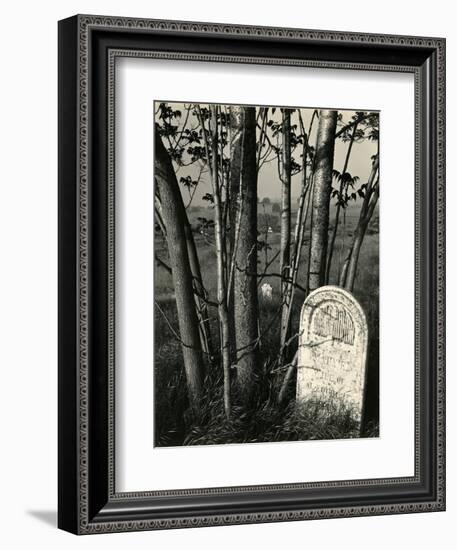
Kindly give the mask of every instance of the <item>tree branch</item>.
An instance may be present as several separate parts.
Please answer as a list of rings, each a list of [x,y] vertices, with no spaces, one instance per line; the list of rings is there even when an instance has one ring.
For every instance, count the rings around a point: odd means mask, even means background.
[[[155,258],[159,265],[167,271],[170,275],[172,274],[172,270],[170,266],[163,261],[157,254],[155,254]]]

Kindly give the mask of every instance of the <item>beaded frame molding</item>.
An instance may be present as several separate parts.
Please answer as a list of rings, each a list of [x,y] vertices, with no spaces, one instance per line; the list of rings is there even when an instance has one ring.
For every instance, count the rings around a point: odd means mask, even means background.
[[[433,38],[125,18],[81,15],[59,21],[59,480],[58,527],[79,534],[297,520],[445,510],[445,371],[444,311],[445,91],[445,39]],[[128,57],[242,63],[252,65],[263,64],[414,73],[415,94],[415,475],[411,477],[255,486],[118,493],[114,485],[114,161],[114,90],[116,57]]]

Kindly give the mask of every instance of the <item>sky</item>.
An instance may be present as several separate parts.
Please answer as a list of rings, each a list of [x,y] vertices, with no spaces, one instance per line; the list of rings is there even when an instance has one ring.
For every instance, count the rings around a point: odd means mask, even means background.
[[[358,185],[367,182],[371,169],[371,157],[378,151],[378,143],[367,139],[359,143],[354,143],[347,170],[352,176],[358,176],[360,180]],[[258,175],[258,193],[259,201],[266,197],[274,201],[279,201],[281,196],[281,184],[278,173],[277,161],[273,160],[262,165]],[[202,199],[205,194],[211,192],[210,182],[207,174],[203,173],[191,204],[195,206],[208,206],[207,202]],[[349,142],[344,142],[338,138],[335,143],[334,162],[334,169],[342,172]],[[200,172],[198,165],[179,167],[174,164],[178,179],[190,175],[193,179],[197,179]],[[300,193],[300,173],[292,177],[291,188],[292,204],[296,203]],[[183,114],[180,123],[180,129],[184,126],[188,104],[167,101],[167,104],[174,110],[180,110]],[[300,108],[304,126],[308,130],[314,108]],[[351,110],[340,110],[343,119],[338,124],[338,128],[348,123],[356,112]],[[318,126],[318,122],[315,118],[309,140],[310,145],[315,146]],[[187,120],[187,127],[194,128],[198,127],[198,120],[194,115],[190,114]],[[270,109],[268,118],[278,123],[281,119],[281,114],[278,108],[273,115]],[[291,114],[291,125],[296,123],[299,129],[299,118],[298,110]],[[293,155],[296,162],[301,164],[301,146],[299,146]],[[182,188],[184,201],[187,205],[190,198],[187,190]],[[154,108],[156,114],[160,101],[155,103]],[[201,104],[202,107],[207,105]]]

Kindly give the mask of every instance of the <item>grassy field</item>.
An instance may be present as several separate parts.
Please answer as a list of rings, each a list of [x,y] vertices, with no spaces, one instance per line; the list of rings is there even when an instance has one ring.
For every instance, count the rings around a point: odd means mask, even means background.
[[[359,433],[349,411],[343,409],[336,403],[330,406],[331,412],[324,417],[319,403],[308,403],[306,407],[295,408],[293,383],[290,388],[288,404],[280,408],[275,401],[283,378],[283,373],[273,373],[279,347],[279,277],[267,277],[258,283],[268,282],[273,288],[273,300],[267,302],[259,298],[260,329],[263,336],[259,352],[263,374],[256,401],[252,411],[242,411],[234,394],[233,421],[226,422],[223,414],[221,369],[216,368],[206,374],[204,409],[197,424],[187,412],[188,406],[180,345],[164,318],[164,314],[178,333],[178,325],[172,277],[164,268],[157,266],[155,272],[155,297],[161,307],[155,309],[155,442],[156,446],[321,439],[359,437]],[[370,225],[362,247],[354,291],[367,316],[369,336],[366,418],[362,436],[378,436],[379,403],[379,356],[378,327],[379,305],[379,226],[377,216]],[[216,300],[215,248],[202,236],[196,233],[195,237],[205,286],[211,300]],[[339,251],[350,244],[357,219],[355,211],[353,217],[348,212],[344,239],[341,231],[337,238],[329,284],[335,284],[345,253]],[[298,332],[299,313],[304,300],[304,293],[297,288],[291,320],[291,335]],[[298,285],[305,286],[309,239],[306,234],[299,272]],[[280,234],[271,232],[268,236],[268,258],[272,258],[279,248]],[[164,239],[157,235],[155,242],[156,254],[167,261],[167,248]],[[213,319],[212,333],[215,341],[217,337],[217,312],[212,309]],[[258,273],[263,272],[265,261],[264,252],[259,252]],[[279,273],[279,261],[277,258],[268,269],[272,273]],[[290,349],[291,356],[296,349]]]

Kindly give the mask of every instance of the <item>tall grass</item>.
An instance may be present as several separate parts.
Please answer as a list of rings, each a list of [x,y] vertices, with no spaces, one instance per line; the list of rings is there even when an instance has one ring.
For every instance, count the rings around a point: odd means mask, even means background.
[[[248,410],[242,407],[238,398],[236,383],[232,386],[233,412],[231,421],[227,421],[224,414],[222,387],[222,374],[217,357],[206,376],[200,417],[196,419],[190,414],[180,344],[159,311],[155,311],[155,417],[155,446],[166,446],[266,442],[323,439],[342,439],[358,437],[375,437],[379,435],[379,383],[378,332],[379,318],[378,236],[375,232],[366,236],[361,253],[354,293],[366,313],[370,336],[367,365],[368,373],[366,408],[366,421],[361,434],[351,412],[343,403],[336,400],[331,402],[309,401],[296,405],[294,384],[290,385],[285,406],[278,406],[277,399],[284,372],[276,372],[279,346],[279,278],[271,277],[264,280],[273,286],[273,301],[260,299],[260,330],[262,337],[259,347],[259,365],[262,371],[254,402]],[[170,324],[178,331],[178,322],[171,275],[158,267],[155,274],[155,294]],[[205,285],[211,299],[215,295],[214,250],[201,239],[196,238]],[[291,317],[291,334],[298,332],[299,316],[305,294],[298,289]],[[302,256],[299,283],[304,285],[303,275],[306,271],[306,254]],[[212,326],[213,338],[217,349],[218,332],[216,318]],[[338,264],[336,253],[330,283],[335,280]],[[293,340],[288,353],[289,359],[293,356],[298,342]],[[278,245],[272,235],[270,257],[274,254]],[[259,254],[259,272],[263,270],[264,260]],[[271,273],[279,270],[275,262],[270,268]],[[338,251],[340,243],[339,237],[336,242]]]
[[[293,384],[289,389],[289,395],[284,406],[278,406],[277,398],[283,377],[283,372],[273,372],[277,366],[277,353],[279,342],[277,324],[271,324],[278,307],[277,301],[261,304],[261,329],[266,334],[259,351],[259,360],[263,371],[254,400],[249,409],[243,408],[238,398],[235,380],[232,385],[232,419],[227,421],[224,414],[222,373],[216,364],[206,375],[199,419],[193,418],[189,411],[186,386],[179,345],[168,328],[161,326],[160,334],[156,329],[156,348],[155,391],[155,446],[167,446],[291,441],[321,439],[343,439],[363,436],[368,437],[378,436],[377,420],[372,420],[361,434],[351,410],[343,403],[336,399],[332,402],[311,400],[295,405]],[[177,324],[174,302],[160,305]],[[300,308],[298,303],[293,316],[298,317]]]
[[[198,419],[193,418],[188,411],[185,384],[179,369],[165,385],[159,383],[160,388],[156,393],[155,446],[200,445],[294,441],[372,437],[378,435],[377,425],[373,423],[363,428],[361,434],[359,425],[354,419],[353,411],[343,403],[337,400],[329,401],[310,400],[297,403],[292,399],[284,406],[279,406],[276,400],[277,384],[274,377],[264,377],[255,401],[249,409],[243,408],[238,399],[235,383],[232,388],[233,398],[232,417],[228,422],[225,416],[222,391],[222,381],[220,376],[208,375],[204,385],[205,391],[201,406],[201,413]]]

